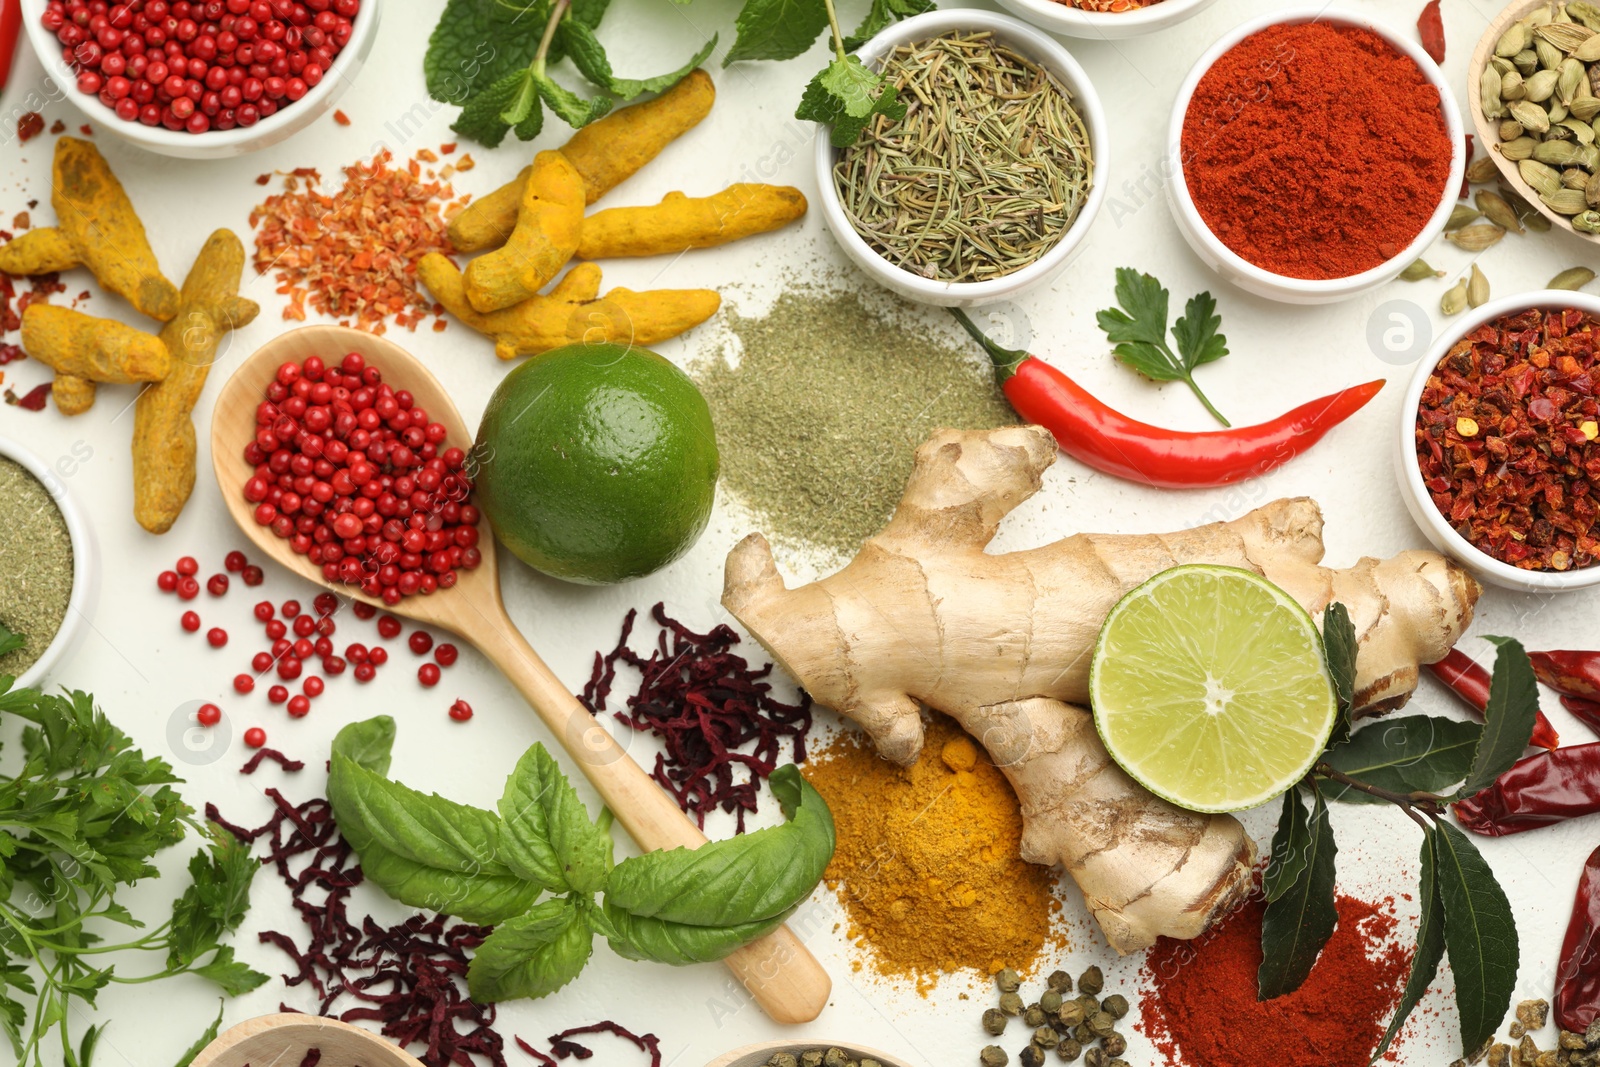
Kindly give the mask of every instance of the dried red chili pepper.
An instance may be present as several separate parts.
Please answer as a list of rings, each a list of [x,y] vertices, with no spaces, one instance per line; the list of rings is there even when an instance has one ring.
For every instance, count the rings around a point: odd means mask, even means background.
[[[1259,476],[1301,454],[1372,399],[1385,384],[1382,379],[1342,390],[1303,405],[1260,425],[1208,432],[1175,431],[1140,422],[1110,408],[1060,371],[1026,352],[1004,349],[986,337],[963,311],[952,307],[951,311],[990,357],[999,384],[1011,405],[1026,420],[1050,429],[1062,451],[1090,467],[1130,481],[1163,488],[1215,487]]]
[[[1463,158],[1468,161],[1472,160],[1474,153],[1474,135],[1469,133],[1464,135],[1465,152]],[[1470,182],[1464,171],[1459,192],[1458,199],[1467,199],[1470,194]]]
[[[1440,0],[1430,0],[1424,7],[1418,20],[1417,25],[1423,48],[1436,63],[1444,63],[1446,46],[1440,4]]]
[[[4,395],[6,403],[32,411],[40,411],[44,409],[52,387],[49,382],[38,385],[24,395],[19,396],[8,387]]]
[[[0,90],[3,90],[8,82],[18,44],[19,34],[23,19],[20,0],[0,0]]]
[[[1428,665],[1430,671],[1470,708],[1476,713],[1475,717],[1481,721],[1488,704],[1491,680],[1490,672],[1458,649],[1453,648],[1444,660]],[[1559,747],[1559,738],[1553,726],[1542,712],[1538,712],[1530,742],[1531,746],[1549,750]]]
[[[1600,811],[1600,743],[1561,748],[1525,758],[1501,775],[1491,787],[1452,806],[1462,827],[1482,835],[1497,837],[1524,832]]]
[[[1562,694],[1592,701],[1600,699],[1600,652],[1590,651],[1557,650],[1529,653],[1538,681]]]
[[[1600,847],[1587,858],[1577,889],[1572,913],[1564,939],[1556,976],[1554,1007],[1556,1022],[1562,1029],[1582,1034],[1600,1013]]]

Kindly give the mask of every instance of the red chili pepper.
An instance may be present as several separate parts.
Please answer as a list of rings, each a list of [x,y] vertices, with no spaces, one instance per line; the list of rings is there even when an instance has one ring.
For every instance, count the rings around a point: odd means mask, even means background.
[[[1423,48],[1436,63],[1444,63],[1446,46],[1440,4],[1440,0],[1429,0],[1418,19],[1417,26]]]
[[[1346,389],[1308,403],[1264,424],[1207,432],[1175,431],[1140,422],[1111,409],[1060,371],[1028,353],[1004,349],[985,336],[962,310],[950,310],[989,355],[1004,394],[1022,418],[1051,430],[1062,451],[1090,467],[1137,483],[1164,488],[1214,487],[1261,475],[1306,451],[1332,429],[1370,401],[1386,383],[1379,380]]]
[[[1600,733],[1600,702],[1589,700],[1583,698],[1563,695],[1560,699],[1562,704],[1571,714],[1597,733]]]
[[[1582,698],[1589,701],[1600,700],[1600,652],[1588,651],[1558,650],[1529,653],[1538,680],[1563,695]]]
[[[1452,806],[1461,826],[1481,835],[1497,837],[1528,831],[1600,811],[1600,742],[1561,748],[1527,757],[1502,774],[1491,787]]]
[[[22,21],[21,0],[0,0],[0,92],[6,87],[12,67]]]
[[[1453,648],[1443,660],[1427,666],[1431,672],[1476,713],[1476,717],[1481,721],[1488,704],[1491,680],[1490,672],[1457,648]],[[1559,746],[1559,738],[1553,726],[1542,712],[1538,712],[1530,742],[1530,746],[1553,750]]]
[[[1600,1013],[1600,847],[1587,858],[1579,883],[1557,970],[1554,1004],[1556,1022],[1564,1030],[1582,1034]]]

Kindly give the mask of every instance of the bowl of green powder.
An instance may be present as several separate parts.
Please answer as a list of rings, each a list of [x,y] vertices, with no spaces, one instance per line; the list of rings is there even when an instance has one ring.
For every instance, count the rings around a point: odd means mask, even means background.
[[[68,492],[63,479],[78,467],[79,457],[66,454],[52,467],[11,439],[0,437],[0,650],[0,675],[15,677],[14,687],[38,687],[57,663],[66,657],[86,632],[97,583],[94,546],[89,525]]]

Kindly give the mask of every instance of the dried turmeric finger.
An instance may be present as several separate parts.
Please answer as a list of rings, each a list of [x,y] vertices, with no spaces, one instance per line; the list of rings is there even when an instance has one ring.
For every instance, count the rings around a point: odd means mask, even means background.
[[[71,416],[81,414],[89,410],[95,401],[97,390],[95,381],[74,375],[57,372],[52,382],[52,397],[59,412],[64,415]]]
[[[720,305],[720,295],[710,290],[657,290],[640,293],[618,288],[597,299],[601,268],[592,263],[577,264],[547,295],[536,295],[511,308],[489,313],[476,312],[467,300],[463,275],[446,256],[433,252],[418,262],[418,275],[436,299],[465,324],[495,339],[497,357],[507,359],[537,354],[575,342],[619,341],[647,345],[672,337],[708,319]]]
[[[221,340],[227,332],[251,323],[259,312],[258,304],[237,295],[246,253],[237,235],[221,228],[208,237],[182,287],[179,313],[161,330],[161,339],[174,355],[171,371],[162,382],[142,391],[135,404],[132,452],[136,520],[149,532],[160,534],[171,528],[191,494],[195,480],[196,433],[190,415],[200,395]]]
[[[480,256],[469,265],[465,274],[467,296],[473,308],[481,313],[508,308],[534,295],[561,270],[576,250],[582,230],[584,201],[582,180],[570,162],[558,152],[548,151],[538,153],[522,194],[516,226],[505,246]]]
[[[579,129],[561,150],[583,178],[586,204],[591,204],[652,160],[661,150],[709,114],[716,94],[710,76],[698,69],[655,98],[617,110],[599,120]],[[532,167],[525,167],[512,181],[468,205],[449,223],[449,235],[456,250],[464,252],[478,251],[499,246],[508,239],[516,224],[521,192]]]
[[[116,321],[92,316],[67,308],[43,304],[32,304],[23,313],[21,323],[22,346],[27,354],[59,372],[104,383],[153,382],[166,377],[171,366],[171,358],[166,345],[156,337]]]
[[[710,197],[690,198],[679,192],[669,192],[660,203],[652,206],[615,208],[595,213],[585,219],[577,254],[583,260],[673,254],[692,248],[711,247],[780,228],[803,216],[808,205],[802,192],[793,187],[737,183]]]
[[[77,262],[87,266],[104,288],[127,299],[142,313],[165,323],[177,312],[178,298],[176,287],[162,275],[141,222],[116,176],[93,144],[73,137],[62,137],[57,140],[54,159],[52,199],[59,228],[76,255]]]
[[[27,276],[61,272],[80,265],[79,256],[59,227],[42,227],[23,233],[0,247],[0,272],[14,276]]]

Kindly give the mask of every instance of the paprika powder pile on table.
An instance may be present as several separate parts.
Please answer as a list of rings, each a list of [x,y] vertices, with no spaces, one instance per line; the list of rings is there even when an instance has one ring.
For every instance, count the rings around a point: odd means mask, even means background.
[[[1319,21],[1271,26],[1248,37],[1220,57],[1198,83],[1186,112],[1182,142],[1182,173],[1196,208],[1213,235],[1245,260],[1274,274],[1301,279],[1340,279],[1368,271],[1401,254],[1425,227],[1445,195],[1454,148],[1446,128],[1439,93],[1416,63],[1369,29]]]
[[[1257,974],[1263,958],[1261,943],[1264,902],[1257,896],[1199,942],[1161,939],[1148,955],[1141,977],[1141,1031],[1154,1043],[1165,1062],[1193,1067],[1236,1067],[1247,1064],[1270,1064],[1274,1067],[1366,1067],[1397,1005],[1410,968],[1412,949],[1396,940],[1397,920],[1386,905],[1341,895],[1337,898],[1338,926],[1303,986],[1293,993],[1261,1003],[1257,998]]]

